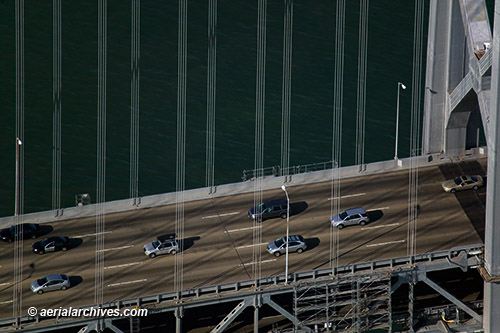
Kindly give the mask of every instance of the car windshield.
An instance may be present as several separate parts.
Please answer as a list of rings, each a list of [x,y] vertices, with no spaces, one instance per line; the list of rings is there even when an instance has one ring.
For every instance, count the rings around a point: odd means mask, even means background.
[[[39,286],[41,286],[45,284],[46,282],[47,284],[47,280],[46,277],[45,277],[38,279],[37,282]]]
[[[279,239],[278,238],[275,242],[275,245],[278,247],[282,246],[284,243],[284,237],[283,237]]]
[[[477,180],[479,179],[475,176],[471,176],[471,179],[475,182],[479,181]]]
[[[343,212],[339,214],[340,219],[344,220],[348,215],[346,211]]]
[[[262,203],[258,206],[257,207],[256,211],[259,212],[261,212],[266,209],[266,207],[264,203]]]
[[[158,240],[154,240],[152,244],[154,248],[157,248],[160,244],[160,242]]]
[[[462,182],[461,178],[460,177],[456,177],[455,176],[454,181],[456,185],[460,185]]]

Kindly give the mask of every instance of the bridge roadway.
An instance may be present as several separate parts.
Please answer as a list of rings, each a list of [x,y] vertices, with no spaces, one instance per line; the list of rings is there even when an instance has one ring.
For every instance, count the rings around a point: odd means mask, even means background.
[[[184,289],[250,279],[252,272],[252,223],[246,213],[253,203],[253,193],[185,203]],[[151,259],[145,256],[142,249],[144,244],[151,241],[158,235],[173,232],[175,227],[175,205],[159,207],[106,215],[104,300],[108,301],[173,291],[175,256],[167,255]],[[341,180],[341,209],[364,206],[375,220],[364,227],[354,226],[340,230],[340,265],[407,255],[408,170],[387,174],[373,175]],[[32,240],[24,240],[23,281],[23,316],[28,307],[49,308],[89,305],[94,303],[95,231],[95,217],[50,223],[50,235],[70,236],[77,246],[67,251],[38,255],[31,251]],[[486,197],[485,188],[453,194],[445,193],[440,186],[444,178],[463,173],[485,174],[486,159],[473,162],[423,168],[419,169],[418,216],[417,253],[447,249],[460,245],[481,243],[484,236],[484,205]],[[290,186],[288,190],[292,206],[298,212],[290,218],[290,233],[303,235],[311,248],[301,254],[290,253],[290,273],[329,267],[331,182],[298,186]],[[284,235],[286,231],[285,219],[277,218],[264,221],[262,227],[262,276],[270,276],[284,273],[285,257],[276,258],[265,251],[266,243]],[[0,246],[0,317],[7,318],[12,316],[13,245],[3,242]],[[68,290],[37,295],[30,291],[30,282],[49,273],[67,273],[75,285]],[[284,193],[281,189],[264,192],[264,199],[282,198]]]

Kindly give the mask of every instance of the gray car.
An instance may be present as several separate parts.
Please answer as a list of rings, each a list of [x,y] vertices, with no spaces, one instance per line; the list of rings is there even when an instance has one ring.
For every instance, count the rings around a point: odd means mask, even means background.
[[[279,199],[277,200],[273,200],[267,201],[255,207],[250,208],[248,212],[248,216],[253,220],[258,219],[264,220],[269,218],[280,217],[286,220],[287,216],[287,199]]]
[[[277,257],[281,255],[286,253],[286,240],[285,242],[286,237],[283,237],[271,242],[267,245],[267,251]],[[307,247],[303,237],[299,235],[289,236],[289,243],[288,248],[289,252],[293,252],[302,253]]]
[[[363,226],[369,222],[369,218],[364,208],[351,208],[353,209],[348,209],[338,214],[331,217],[330,221],[334,227],[341,229],[346,226],[353,225],[359,225]]]
[[[175,232],[171,234],[164,235],[162,236],[158,236],[156,240],[150,243],[144,245],[143,250],[145,254],[151,258],[155,258],[157,255],[168,254],[176,254],[179,250],[179,246],[177,240],[174,238],[176,237]]]
[[[32,282],[31,286],[31,290],[36,293],[40,294],[51,291],[58,290],[67,290],[70,286],[70,281],[68,276],[64,274],[51,274],[36,280]]]

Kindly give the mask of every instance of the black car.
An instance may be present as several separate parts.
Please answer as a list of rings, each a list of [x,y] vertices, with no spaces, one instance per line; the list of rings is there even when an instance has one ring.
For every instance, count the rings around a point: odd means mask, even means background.
[[[32,245],[32,251],[38,254],[43,254],[47,252],[64,251],[68,250],[69,244],[69,237],[54,236],[43,240],[36,242]]]
[[[0,232],[0,239],[5,242],[13,242],[15,239],[16,232],[20,232],[22,229],[23,239],[27,239],[30,238],[34,239],[40,235],[40,228],[39,224],[23,223],[25,224],[19,224],[16,231],[16,225],[11,226],[10,228],[2,229]]]
[[[260,219],[264,220],[268,218],[279,217],[286,219],[287,217],[287,199],[281,199],[277,200],[272,200],[262,203],[256,207],[253,207],[249,210],[248,215],[252,220],[262,218]]]

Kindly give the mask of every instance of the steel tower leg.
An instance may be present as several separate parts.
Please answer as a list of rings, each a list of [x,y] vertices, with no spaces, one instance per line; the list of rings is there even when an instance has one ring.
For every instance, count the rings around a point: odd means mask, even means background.
[[[176,307],[175,314],[174,312],[176,319],[176,333],[182,333],[182,318],[184,314],[184,310],[182,307],[178,307],[177,309]]]
[[[258,325],[259,319],[259,308],[258,306],[254,306],[254,333],[258,333],[259,331],[259,323]]]
[[[487,189],[486,214],[485,239],[485,268],[490,277],[494,279],[500,277],[500,239],[500,157],[497,150],[500,146],[500,117],[499,113],[500,103],[500,86],[499,82],[500,68],[500,0],[495,0],[492,65],[490,115],[488,149],[488,166]],[[500,282],[484,282],[483,328],[486,333],[497,332],[500,325]]]

